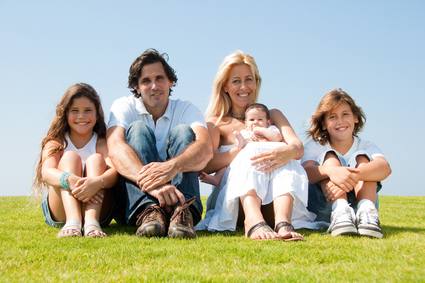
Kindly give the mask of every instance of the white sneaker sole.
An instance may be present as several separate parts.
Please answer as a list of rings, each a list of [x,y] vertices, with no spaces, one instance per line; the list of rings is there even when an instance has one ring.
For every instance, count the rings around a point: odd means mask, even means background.
[[[359,235],[364,236],[375,238],[379,238],[379,239],[383,238],[383,236],[382,232],[372,230],[368,229],[359,228],[358,231]]]
[[[357,228],[356,230],[355,226],[348,225],[346,226],[335,228],[331,231],[331,235],[335,237],[335,236],[346,235],[357,235],[358,233]]]

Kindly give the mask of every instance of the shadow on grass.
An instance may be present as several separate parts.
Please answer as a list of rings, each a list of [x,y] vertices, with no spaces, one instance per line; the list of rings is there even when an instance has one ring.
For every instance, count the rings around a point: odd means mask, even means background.
[[[219,231],[215,232],[205,231],[197,231],[198,238],[199,237],[214,237],[218,235],[223,236],[235,237],[239,237],[244,236],[244,231],[239,229],[234,232],[230,231]]]
[[[106,227],[103,228],[105,232],[109,235],[132,235],[136,233],[137,227],[135,226],[122,225],[115,223],[113,223]]]
[[[425,228],[419,227],[394,226],[390,225],[383,225],[382,228],[386,236],[391,236],[400,234],[408,232],[417,233],[425,233]],[[114,222],[107,227],[104,227],[105,232],[109,235],[134,235],[136,231],[136,226],[121,225]],[[213,237],[217,236],[240,237],[244,236],[244,232],[243,228],[238,228],[235,232],[227,231],[216,232],[204,231],[196,231],[198,237]],[[299,229],[296,231],[307,237],[311,235],[318,234],[327,234],[326,229],[319,230]]]
[[[134,226],[123,225],[115,223],[111,223],[108,227],[103,227],[103,230],[109,235],[134,235],[138,227]],[[218,232],[200,231],[196,231],[197,236],[200,237],[213,237],[219,235],[233,237],[233,236],[238,237],[244,236],[244,232],[243,229],[239,229],[234,232],[228,231]]]
[[[408,232],[417,233],[425,233],[425,228],[415,227],[404,227],[387,225],[383,225],[382,227],[382,231],[383,229],[385,235],[388,236],[400,234]]]
[[[115,223],[113,223],[106,227],[103,228],[105,232],[109,235],[134,235],[137,229],[137,226],[132,226],[122,225]],[[243,228],[238,228],[235,232],[229,231],[219,231],[215,232],[205,231],[196,231],[197,237],[214,237],[218,236],[233,237],[243,237],[245,234]],[[317,230],[299,229],[296,231],[306,236],[314,234],[327,234],[326,230]]]

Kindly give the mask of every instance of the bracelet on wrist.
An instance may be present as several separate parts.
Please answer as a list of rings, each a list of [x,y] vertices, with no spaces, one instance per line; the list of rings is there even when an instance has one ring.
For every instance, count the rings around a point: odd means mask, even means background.
[[[60,179],[60,185],[63,190],[70,190],[70,185],[68,179],[71,174],[68,172],[65,171],[61,174]]]

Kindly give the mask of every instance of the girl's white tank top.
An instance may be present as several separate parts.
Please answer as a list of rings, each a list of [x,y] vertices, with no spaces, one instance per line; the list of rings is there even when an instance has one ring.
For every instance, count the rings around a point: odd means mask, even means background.
[[[70,138],[68,133],[67,132],[65,136],[67,143],[67,145],[64,151],[64,152],[69,151],[73,151],[77,153],[80,157],[82,161],[83,168],[85,167],[85,163],[88,157],[93,154],[96,153],[97,135],[96,133],[93,133],[93,135],[89,142],[81,148],[77,148],[72,142]]]

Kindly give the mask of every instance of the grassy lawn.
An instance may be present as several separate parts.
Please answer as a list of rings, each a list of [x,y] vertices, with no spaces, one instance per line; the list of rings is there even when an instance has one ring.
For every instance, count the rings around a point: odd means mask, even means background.
[[[334,238],[324,233],[304,230],[305,242],[264,241],[262,242],[245,239],[242,231],[232,234],[221,234],[199,233],[197,240],[146,239],[133,236],[134,228],[124,227],[113,224],[105,230],[110,236],[104,239],[56,239],[57,229],[49,227],[45,224],[38,204],[28,197],[0,197],[0,282],[55,281],[115,282],[134,281],[205,281],[210,282],[233,281],[288,281],[292,282],[333,281],[425,282],[425,197],[393,197],[385,196],[380,199],[381,212],[381,221],[385,234],[384,239],[380,240],[356,237],[346,237]]]

